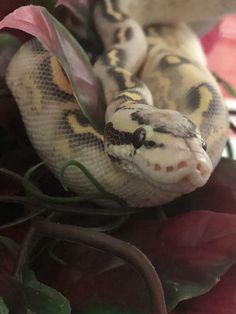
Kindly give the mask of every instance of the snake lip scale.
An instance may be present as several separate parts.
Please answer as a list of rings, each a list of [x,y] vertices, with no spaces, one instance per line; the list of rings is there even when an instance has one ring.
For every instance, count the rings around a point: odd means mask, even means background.
[[[142,3],[134,0],[102,0],[95,6],[93,14],[95,27],[104,45],[104,52],[94,64],[94,71],[102,85],[107,106],[105,118],[106,122],[104,134],[97,132],[87,119],[83,116],[64,71],[56,58],[37,41],[32,40],[24,44],[12,59],[7,70],[6,81],[17,103],[30,140],[41,158],[59,179],[62,167],[69,160],[77,160],[87,168],[107,191],[116,195],[125,200],[128,206],[141,207],[157,206],[171,201],[181,195],[192,191],[206,183],[219,160],[226,142],[228,129],[228,115],[222,94],[215,79],[206,66],[206,60],[196,34],[184,23],[160,24],[155,19],[155,10],[147,10],[152,4],[154,0],[147,0]],[[87,178],[74,167],[68,167],[64,174],[64,185],[76,193],[97,193],[96,189]]]

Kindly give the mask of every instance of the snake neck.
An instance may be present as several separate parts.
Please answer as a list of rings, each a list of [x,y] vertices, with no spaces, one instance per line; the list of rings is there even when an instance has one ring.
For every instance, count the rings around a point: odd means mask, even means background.
[[[151,105],[152,105],[152,97],[148,90],[146,94],[147,87],[137,77],[137,73],[144,61],[146,57],[148,47],[145,34],[140,24],[123,12],[122,9],[121,1],[115,1],[105,0],[95,8],[94,16],[96,28],[103,42],[105,51],[95,64],[94,68],[97,75],[103,83],[104,93],[108,108],[106,115],[107,120],[110,116],[121,104],[120,99],[124,100],[124,92],[127,91],[125,99],[130,100],[131,96],[135,94],[134,98],[141,98]],[[114,105],[114,99],[116,100]]]

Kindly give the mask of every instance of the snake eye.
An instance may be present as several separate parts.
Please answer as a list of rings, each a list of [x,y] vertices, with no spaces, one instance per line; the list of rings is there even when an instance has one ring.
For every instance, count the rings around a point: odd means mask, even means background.
[[[144,143],[146,136],[146,130],[143,128],[139,128],[135,130],[132,137],[132,142],[133,146],[137,149],[141,147]]]
[[[203,139],[202,143],[202,147],[206,152],[207,148],[207,144]]]

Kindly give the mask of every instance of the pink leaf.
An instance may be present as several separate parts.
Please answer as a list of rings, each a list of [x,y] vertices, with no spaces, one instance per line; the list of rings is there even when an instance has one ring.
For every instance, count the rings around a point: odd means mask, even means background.
[[[56,56],[64,69],[71,83],[73,89],[74,95],[85,115],[95,127],[101,130],[104,124],[104,109],[99,101],[99,90],[96,78],[93,72],[92,68],[86,55],[78,43],[66,29],[43,7],[30,5],[30,6],[20,7],[3,19],[0,23],[0,29],[5,27],[16,28],[25,31],[38,38],[48,50]]]

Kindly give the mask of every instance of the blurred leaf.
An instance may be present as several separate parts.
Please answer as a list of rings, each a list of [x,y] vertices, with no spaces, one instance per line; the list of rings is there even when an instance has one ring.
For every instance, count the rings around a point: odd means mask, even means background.
[[[13,255],[17,256],[19,249],[19,248],[15,241],[7,237],[3,236],[0,235],[0,243],[4,245]]]
[[[40,314],[71,314],[71,309],[69,303],[60,293],[53,289],[39,282],[31,274],[31,279],[27,282],[23,284],[14,279],[7,276],[0,280],[0,295],[9,309],[11,314],[28,314],[30,309],[31,313]]]
[[[28,307],[34,312],[38,314],[71,314],[71,308],[69,303],[67,299],[60,293],[54,289],[38,281],[32,272],[28,270],[27,274],[27,278],[24,278],[24,283],[23,290],[27,299]]]
[[[235,286],[236,278],[236,266],[234,266],[224,275],[222,279],[211,291],[204,295],[200,297],[194,298],[191,300],[182,302],[171,314],[235,314],[236,304],[236,297],[235,299],[236,291],[236,284]]]
[[[6,70],[9,63],[12,57],[20,46],[20,42],[13,36],[7,33],[0,33],[0,97],[8,93],[5,83],[5,78],[4,80]]]
[[[0,313],[3,314],[9,314],[8,308],[7,307],[4,302],[2,298],[0,296]]]
[[[93,0],[58,0],[56,4],[56,6],[63,6],[69,9],[78,19],[80,21],[88,27],[89,24],[90,6],[96,2]]]
[[[103,46],[101,41],[95,30],[94,26],[93,17],[93,11],[94,5],[98,3],[98,0],[58,0],[56,6],[62,7],[66,7],[71,14],[68,14],[67,18],[65,19],[64,24],[73,34],[79,41],[86,51],[89,58],[93,63],[103,51]]]
[[[69,79],[73,89],[74,95],[85,115],[96,128],[102,131],[104,124],[104,110],[103,105],[99,97],[100,92],[98,83],[88,59],[86,55],[79,44],[72,36],[45,8],[37,6],[25,6],[18,9],[4,18],[0,23],[0,29],[5,27],[21,29],[21,30],[29,33],[38,38],[48,50],[56,56],[66,73]]]
[[[12,248],[13,242],[9,239],[1,237],[0,246],[0,297],[2,297],[11,314],[29,314],[26,309],[30,309],[34,314],[70,314],[71,312],[70,304],[62,294],[40,282],[36,278],[33,272],[24,265],[23,282],[20,282],[10,277],[15,269],[15,265],[17,256],[14,251],[12,255]]]
[[[26,300],[20,284],[15,280],[9,277],[6,277],[0,280],[0,295],[9,310],[10,314],[28,314],[28,309]]]
[[[15,50],[19,48],[20,44],[20,43],[17,38],[16,38],[10,34],[6,33],[7,32],[4,32],[0,33],[0,53],[2,53],[5,48],[7,47],[11,47]],[[0,56],[1,58],[1,55]]]

